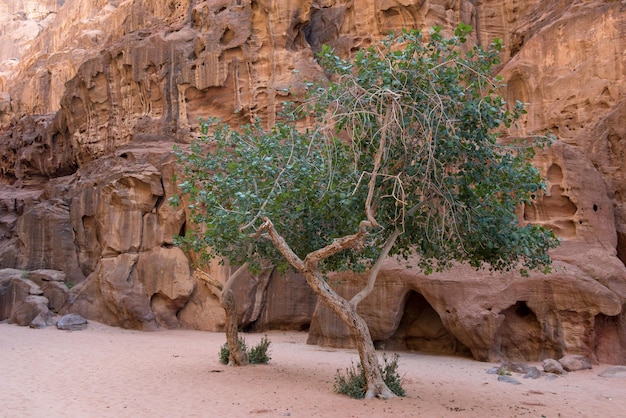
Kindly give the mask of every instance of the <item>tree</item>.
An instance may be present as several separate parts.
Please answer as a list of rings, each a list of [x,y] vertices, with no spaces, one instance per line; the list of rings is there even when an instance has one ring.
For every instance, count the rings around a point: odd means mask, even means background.
[[[325,83],[308,83],[310,94],[301,106],[287,106],[282,121],[266,129],[258,120],[238,131],[216,121],[205,122],[203,138],[191,146],[190,152],[178,151],[185,172],[181,190],[188,200],[192,221],[204,229],[188,232],[183,243],[211,258],[220,257],[255,268],[268,259],[280,269],[291,268],[301,273],[318,296],[346,323],[355,337],[368,388],[366,398],[394,396],[383,382],[368,326],[357,312],[357,306],[372,290],[383,261],[390,255],[406,259],[413,254],[419,255],[418,267],[429,273],[449,267],[453,262],[465,262],[475,267],[498,270],[550,268],[549,250],[559,243],[551,231],[519,221],[516,212],[521,205],[530,204],[545,188],[538,171],[530,163],[535,147],[544,146],[546,138],[506,144],[498,139],[525,111],[519,102],[510,107],[499,94],[501,80],[490,75],[502,45],[498,40],[487,49],[465,45],[470,26],[460,25],[449,40],[435,27],[426,41],[419,31],[406,31],[356,53],[352,60],[343,59],[325,46],[318,57],[329,78]],[[350,300],[343,299],[326,283],[326,273],[344,269],[368,273],[368,280],[361,291]]]
[[[233,273],[229,277],[225,284],[223,284],[211,275],[200,268],[196,268],[194,273],[195,277],[201,279],[210,286],[218,291],[220,303],[225,312],[225,328],[227,339],[227,345],[229,349],[228,360],[229,365],[241,366],[249,364],[249,358],[247,352],[242,349],[238,336],[238,321],[237,323],[238,313],[235,298],[232,289],[233,284],[245,273],[248,267],[247,263],[244,263]]]

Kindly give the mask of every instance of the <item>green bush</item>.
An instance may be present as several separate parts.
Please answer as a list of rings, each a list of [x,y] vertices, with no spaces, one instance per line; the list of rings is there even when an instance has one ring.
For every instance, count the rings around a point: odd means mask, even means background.
[[[219,359],[220,363],[224,364],[228,364],[229,362],[229,357],[230,353],[229,348],[227,343],[223,343],[225,344],[221,346],[219,354]],[[239,344],[242,350],[245,352],[247,351],[247,347],[243,338],[239,338]]]
[[[350,368],[346,368],[346,375],[342,374],[339,368],[337,371],[333,388],[336,393],[343,394],[355,399],[362,399],[365,395],[367,386],[364,372],[360,364],[356,368],[353,362]]]
[[[383,353],[384,366],[382,372],[383,378],[386,384],[391,391],[398,396],[405,397],[406,393],[402,386],[402,379],[397,371],[399,355],[395,354],[392,360],[388,361],[387,357]]]
[[[334,391],[340,394],[343,394],[355,399],[362,399],[365,395],[367,387],[364,370],[360,364],[355,366],[353,362],[350,368],[347,368],[345,376],[339,369],[335,376]],[[397,371],[399,354],[394,355],[393,359],[389,360],[384,353],[383,356],[384,366],[380,369],[384,381],[388,387],[395,395],[403,397],[406,393],[402,386],[402,379]]]
[[[255,364],[266,364],[270,361],[269,350],[270,341],[265,335],[259,343],[259,344],[251,348],[248,353],[250,363]]]
[[[243,338],[239,338],[239,344],[242,350],[248,354],[249,362],[252,364],[267,364],[271,358],[269,355],[269,346],[271,342],[265,335],[258,344],[249,349],[248,348]],[[223,364],[228,364],[230,353],[227,342],[221,346],[219,354],[219,361]]]

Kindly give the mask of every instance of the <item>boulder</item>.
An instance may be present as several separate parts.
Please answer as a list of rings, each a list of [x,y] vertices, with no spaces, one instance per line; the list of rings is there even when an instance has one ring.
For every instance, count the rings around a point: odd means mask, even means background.
[[[554,359],[546,359],[542,361],[542,367],[544,372],[549,373],[558,374],[562,374],[564,373],[564,369],[560,362]]]
[[[524,378],[529,378],[536,379],[542,376],[542,372],[536,367],[532,366],[534,367],[529,367],[525,374],[524,373]]]
[[[49,310],[49,301],[44,295],[44,291],[35,283],[27,278],[30,276],[28,271],[12,269],[0,269],[0,320],[8,320],[9,323],[15,323],[21,326],[30,326],[34,328],[40,328],[51,325],[55,323],[55,314]]]
[[[59,318],[56,324],[57,328],[61,330],[66,330],[73,331],[86,329],[88,325],[88,321],[80,315],[76,314],[66,314]]]
[[[37,269],[28,272],[29,279],[41,286],[42,282],[66,282],[67,278],[66,273],[60,270],[44,269]]]
[[[52,315],[48,308],[48,300],[43,296],[33,295],[29,295],[18,305],[14,311],[13,315],[9,322],[13,322],[21,326],[29,326],[32,324],[34,328],[39,328],[53,324]]]
[[[46,269],[37,269],[29,272],[29,279],[40,286],[43,292],[43,295],[47,297],[49,302],[49,308],[54,312],[60,312],[68,301],[70,292],[67,286],[68,284],[72,284],[72,282],[67,281],[67,276],[63,271]]]
[[[599,374],[599,376],[603,377],[614,378],[626,378],[626,366],[611,366],[613,367],[609,367]]]
[[[588,369],[592,369],[592,365],[590,360],[588,357],[580,355],[574,355],[570,354],[563,357],[558,360],[561,365],[562,365],[564,370],[570,372]]]
[[[523,374],[527,373],[530,368],[527,364],[515,362],[507,361],[502,363],[500,368],[509,372]]]
[[[515,385],[519,385],[522,383],[510,376],[504,375],[499,375],[497,379],[498,381],[508,383]]]

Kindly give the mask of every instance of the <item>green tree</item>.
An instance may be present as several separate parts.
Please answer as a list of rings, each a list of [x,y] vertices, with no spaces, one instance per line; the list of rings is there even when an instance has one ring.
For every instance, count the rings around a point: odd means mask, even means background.
[[[499,138],[525,111],[519,102],[509,107],[500,95],[501,80],[490,75],[502,45],[495,41],[488,49],[465,45],[470,28],[461,24],[452,38],[446,39],[436,27],[425,41],[419,31],[408,31],[357,52],[350,61],[336,56],[330,48],[323,48],[318,58],[329,78],[325,83],[309,83],[309,97],[300,107],[287,107],[283,120],[266,129],[259,121],[238,131],[212,120],[204,123],[204,137],[191,146],[190,152],[178,151],[185,173],[180,187],[190,208],[190,221],[203,227],[190,230],[182,242],[209,258],[218,257],[258,270],[265,261],[281,268],[291,268],[301,273],[315,292],[344,321],[354,334],[367,383],[366,398],[394,396],[383,381],[368,326],[357,313],[357,306],[372,290],[382,262],[391,255],[407,259],[411,254],[419,254],[418,266],[428,273],[449,267],[453,262],[466,262],[477,268],[497,270],[550,268],[549,250],[559,243],[552,232],[535,225],[521,223],[515,213],[522,205],[531,203],[544,187],[538,171],[530,163],[534,147],[544,146],[546,139],[504,144]],[[363,289],[350,300],[343,299],[326,282],[326,273],[346,269],[369,273]]]

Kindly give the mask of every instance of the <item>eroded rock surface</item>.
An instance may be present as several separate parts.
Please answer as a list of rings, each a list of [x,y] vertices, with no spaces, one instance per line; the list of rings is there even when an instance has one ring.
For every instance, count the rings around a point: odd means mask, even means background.
[[[41,287],[29,279],[29,272],[27,271],[12,269],[0,269],[0,321],[6,320],[10,323],[14,323],[21,326],[30,326],[34,328],[42,328],[56,323],[56,317],[55,313],[49,309],[49,301]]]
[[[473,39],[484,45],[497,36],[507,45],[499,71],[507,83],[506,98],[530,103],[529,112],[512,135],[528,137],[551,130],[557,141],[534,160],[547,180],[548,189],[535,205],[520,209],[520,218],[552,228],[564,241],[554,253],[554,273],[523,278],[510,274],[493,275],[459,266],[448,272],[427,276],[389,260],[374,291],[359,307],[378,345],[450,353],[470,353],[478,359],[537,359],[578,353],[599,362],[626,362],[626,205],[624,200],[625,138],[624,62],[626,13],[620,1],[396,0],[230,1],[108,0],[0,1],[0,268],[12,277],[1,284],[22,299],[0,292],[1,317],[17,319],[17,305],[46,308],[52,314],[73,312],[108,324],[143,329],[182,327],[218,331],[223,325],[223,314],[214,289],[193,277],[189,259],[173,245],[173,237],[189,228],[184,210],[167,204],[176,191],[173,145],[185,146],[198,132],[198,117],[214,116],[236,124],[258,117],[272,124],[283,101],[298,99],[304,81],[324,77],[313,56],[325,43],[347,54],[398,28],[441,26],[448,35],[460,21],[474,26]],[[337,346],[352,344],[343,326],[317,300],[300,277],[270,273],[246,278],[236,287],[242,327],[255,330],[275,328],[311,329],[310,342]],[[335,276],[340,293],[351,295],[360,285],[358,275]],[[223,282],[229,271],[216,268],[211,272]],[[32,313],[24,313],[19,321],[33,323]]]

